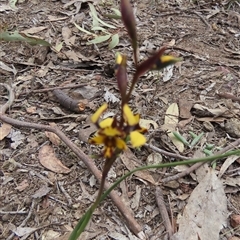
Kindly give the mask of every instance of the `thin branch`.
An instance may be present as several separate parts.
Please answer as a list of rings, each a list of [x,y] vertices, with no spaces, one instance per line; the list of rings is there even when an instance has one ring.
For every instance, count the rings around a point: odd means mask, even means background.
[[[82,83],[84,84],[71,85],[67,86],[55,87],[49,88],[39,89],[33,90],[30,92],[28,93],[40,93],[52,91],[58,89],[63,89],[78,88],[83,87],[89,85],[86,83]]]
[[[174,232],[171,223],[170,219],[168,215],[167,209],[165,205],[162,191],[160,187],[156,187],[156,190],[155,194],[158,207],[163,220],[163,223],[165,227],[167,232],[168,232],[169,239],[170,239]]]
[[[58,185],[60,189],[63,193],[67,199],[69,205],[70,207],[73,203],[71,197],[64,188],[63,186],[63,182],[59,181],[58,184]]]
[[[30,209],[27,216],[19,226],[20,227],[24,227],[27,223],[27,222],[30,218],[33,212],[33,211],[35,204],[35,199],[33,199],[32,202]],[[9,240],[13,239],[13,238],[15,235],[14,231],[11,235],[10,233],[10,236],[5,240]]]
[[[4,114],[10,107],[13,104],[15,97],[14,93],[12,89],[8,84],[0,83],[0,86],[2,86],[6,88],[8,90],[9,94],[8,100],[7,103],[6,103],[2,106],[0,108],[0,114]]]
[[[164,155],[176,158],[181,159],[187,160],[190,159],[190,158],[183,156],[182,155],[169,152],[168,152],[157,147],[150,144],[146,144],[148,143],[145,144],[143,145],[161,154],[165,154]]]

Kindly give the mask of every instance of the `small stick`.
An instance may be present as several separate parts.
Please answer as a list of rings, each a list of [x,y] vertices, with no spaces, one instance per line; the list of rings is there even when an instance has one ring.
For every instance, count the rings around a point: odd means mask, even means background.
[[[73,85],[58,87],[54,87],[50,88],[40,89],[33,90],[30,92],[28,93],[41,93],[51,91],[58,89],[64,89],[75,88],[87,86],[89,84],[84,83],[82,84]]]
[[[9,93],[9,97],[7,103],[0,107],[0,114],[4,114],[10,107],[13,104],[15,97],[14,93],[12,89],[8,84],[0,83],[0,85],[5,87],[8,91]]]
[[[63,193],[67,199],[69,205],[70,207],[73,203],[71,197],[66,191],[63,186],[63,182],[60,182],[59,180],[58,185],[60,189]]]
[[[32,203],[30,209],[27,216],[19,226],[20,227],[24,227],[29,219],[30,219],[31,215],[32,215],[35,204],[35,200],[33,198]],[[10,236],[5,240],[11,240],[15,235],[14,231],[11,235],[10,233]]]
[[[232,94],[224,92],[222,93],[216,93],[219,97],[233,100],[234,101],[240,102],[240,97],[237,97]]]
[[[161,188],[157,186],[156,189],[155,195],[156,197],[157,204],[159,208],[160,213],[162,217],[164,226],[165,226],[166,230],[168,233],[169,239],[170,239],[174,232],[172,227],[170,219],[168,215],[168,214],[164,201],[163,194]]]
[[[29,212],[27,211],[4,211],[0,210],[0,214],[26,214]]]
[[[165,154],[164,155],[176,158],[181,159],[187,160],[190,159],[190,158],[183,156],[179,154],[172,153],[161,149],[157,147],[150,144],[145,143],[144,146],[145,146],[161,154]]]
[[[74,99],[70,97],[61,90],[57,89],[56,88],[53,92],[53,93],[57,99],[60,104],[61,105],[67,109],[77,113],[81,113],[81,102],[78,100]]]
[[[191,12],[199,17],[209,29],[212,29],[211,25],[205,20],[203,16],[196,11],[191,11]]]

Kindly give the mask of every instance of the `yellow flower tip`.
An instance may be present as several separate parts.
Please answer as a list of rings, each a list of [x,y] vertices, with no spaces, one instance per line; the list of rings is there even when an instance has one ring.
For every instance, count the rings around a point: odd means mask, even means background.
[[[91,120],[93,123],[97,123],[97,122],[99,119],[102,113],[106,110],[108,106],[107,103],[105,103],[91,116]]]
[[[100,144],[104,144],[105,138],[106,137],[99,135],[97,135],[92,138],[88,140],[90,141],[87,141],[91,144],[94,144],[99,145]]]
[[[117,65],[120,65],[122,61],[123,57],[122,56],[118,51],[116,54],[116,59],[115,60]]]
[[[102,128],[102,129],[107,127],[111,127],[114,120],[113,118],[107,118],[103,120],[99,123],[100,128]]]
[[[127,122],[130,126],[134,126],[134,125],[138,124],[140,118],[139,114],[135,115],[132,112],[130,108],[126,103],[123,107],[123,109],[124,117]]]
[[[182,60],[181,58],[177,58],[170,55],[163,55],[165,56],[161,56],[161,63],[164,63],[162,64],[167,63],[174,63],[178,62]]]
[[[133,147],[139,147],[145,144],[146,143],[146,139],[142,134],[137,131],[134,131],[130,133],[130,140]]]

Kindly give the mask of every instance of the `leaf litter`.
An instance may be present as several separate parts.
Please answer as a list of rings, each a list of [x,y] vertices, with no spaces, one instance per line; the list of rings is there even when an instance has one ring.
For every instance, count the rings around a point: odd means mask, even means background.
[[[165,73],[147,74],[141,79],[131,102],[144,120],[148,121],[149,132],[157,134],[150,141],[165,150],[178,153],[177,148],[169,138],[167,133],[179,130],[184,136],[189,136],[189,130],[198,135],[204,130],[204,137],[196,148],[190,149],[185,147],[181,153],[185,156],[193,156],[198,149],[201,153],[206,141],[218,147],[224,147],[237,137],[231,134],[232,129],[237,129],[237,121],[228,121],[233,118],[239,119],[239,103],[234,100],[226,101],[216,94],[226,92],[239,97],[239,44],[238,39],[239,27],[237,9],[223,12],[224,4],[220,7],[216,3],[203,1],[203,5],[198,6],[192,2],[172,1],[150,5],[149,1],[134,2],[139,31],[140,55],[145,58],[161,45],[167,44],[176,36],[171,48],[177,47],[184,50],[176,50],[184,59],[179,69],[173,67],[173,76],[165,83],[161,80]],[[89,136],[93,133],[94,129],[86,130],[85,142],[78,138],[78,132],[85,127],[87,117],[104,101],[101,97],[93,98],[94,107],[84,110],[84,117],[80,114],[65,113],[66,110],[51,100],[51,96],[43,93],[25,96],[24,92],[43,87],[56,86],[67,83],[85,82],[91,86],[104,91],[104,87],[117,98],[118,94],[112,86],[114,83],[113,74],[107,75],[105,71],[106,63],[113,69],[115,52],[109,52],[107,46],[111,40],[95,45],[87,45],[88,41],[104,33],[103,29],[112,34],[115,30],[100,24],[101,30],[91,30],[94,21],[100,19],[108,24],[115,26],[119,37],[118,51],[128,55],[128,68],[133,67],[130,45],[121,26],[104,17],[116,6],[98,2],[86,1],[39,2],[39,7],[33,0],[32,5],[35,11],[30,11],[26,1],[16,2],[18,14],[13,13],[13,9],[8,5],[0,4],[0,15],[5,22],[3,26],[5,35],[10,38],[13,20],[18,32],[13,34],[14,42],[4,42],[0,47],[2,82],[12,80],[15,84],[17,99],[9,113],[16,118],[38,122],[54,121],[67,132],[72,141],[76,142],[85,152],[94,157],[94,161],[100,168],[101,164],[97,149],[90,149],[86,143]],[[46,193],[41,194],[36,213],[38,221],[31,219],[29,226],[40,235],[50,239],[72,229],[85,210],[94,199],[97,192],[98,183],[95,184],[85,166],[61,144],[50,148],[46,153],[46,167],[40,164],[38,153],[49,140],[45,134],[34,130],[15,131],[18,132],[10,138],[6,135],[0,142],[1,160],[7,162],[13,155],[16,167],[3,169],[1,188],[4,193],[11,191],[12,203],[8,203],[5,195],[1,195],[1,210],[4,208],[14,210],[20,207],[28,207],[28,196],[32,196],[49,181],[54,182],[59,179],[64,182],[64,187],[73,200],[75,208],[66,210],[63,215],[59,209],[66,200],[65,195],[56,188]],[[126,184],[127,201],[132,204],[132,209],[137,219],[145,225],[145,231],[151,239],[163,239],[165,230],[154,199],[155,184],[160,184],[156,181],[168,174],[173,175],[177,172],[186,170],[179,167],[162,172],[147,171],[142,175],[130,177]],[[197,182],[207,188],[220,184],[214,175],[209,176],[209,186],[204,180],[209,169],[206,164],[199,173],[192,173],[187,177],[175,181],[175,185],[162,186],[166,199],[166,203],[170,202],[170,209],[173,213],[173,222],[190,199],[192,212],[186,212],[189,219],[197,210],[198,196],[193,189],[198,187]],[[127,229],[111,200],[103,204],[95,214],[90,230],[86,235],[86,239],[101,239],[116,238],[137,239]],[[223,210],[226,197],[232,205],[231,211],[238,216],[240,210],[238,160],[228,158],[223,163],[217,162],[218,176],[224,184],[225,192],[222,193],[220,206]],[[154,152],[144,149],[130,153],[123,161],[119,160],[114,167],[111,177],[111,182],[122,175],[126,170],[147,164],[145,159],[161,161],[168,162],[176,159],[163,155],[152,156]],[[39,68],[35,61],[41,56],[41,51],[33,54],[34,47],[28,43],[58,46],[58,51],[51,49],[46,55]],[[183,10],[194,7],[214,27],[209,33],[201,19]],[[218,190],[211,192],[209,196],[200,188],[203,194],[210,202],[200,203],[204,210],[213,205],[213,198],[222,189],[221,185]],[[37,230],[38,226],[54,219],[60,222],[69,222],[57,230],[51,226]],[[174,129],[163,128],[160,137],[158,133],[164,124],[164,116],[171,116],[172,111],[174,118]],[[30,184],[21,192],[14,189],[13,181],[24,184],[24,178]],[[42,210],[43,202],[47,197],[52,207],[50,215]],[[92,2],[97,13],[97,18],[89,16],[88,2]],[[3,221],[3,238],[7,239],[10,234],[8,223]],[[115,98],[111,96],[107,98],[110,102],[109,115],[114,115],[116,103],[111,102]],[[17,227],[23,220],[22,216],[14,215],[11,220]],[[172,103],[178,104],[179,114],[172,110],[168,115],[167,110]],[[232,234],[228,238],[240,235],[230,227],[237,226],[231,223],[226,230]],[[220,221],[215,223],[216,235],[220,230],[220,223],[224,223],[224,217],[219,217]],[[24,30],[38,35],[37,38],[21,35]],[[47,181],[43,182],[35,175],[27,174],[34,169],[37,170],[38,175]],[[27,108],[36,106],[38,119]],[[203,124],[208,122],[213,126],[206,131]],[[77,29],[75,23],[86,30],[85,34]],[[5,93],[1,91],[1,105],[5,100]],[[202,224],[202,214],[195,218]],[[181,106],[179,99],[186,101]],[[199,226],[194,225],[194,230],[199,230]],[[224,239],[219,233],[217,239]],[[171,14],[162,18],[161,14]],[[59,119],[58,113],[65,118]],[[181,120],[187,120],[181,126]],[[30,18],[38,21],[32,23]],[[235,219],[234,215],[227,220]],[[78,186],[79,178],[82,182]],[[15,41],[21,39],[21,43]]]
[[[179,229],[177,233],[173,235],[172,239],[174,240],[187,239],[185,240],[212,239],[219,239],[219,233],[222,228],[227,226],[227,220],[229,213],[227,209],[227,199],[225,194],[223,185],[220,179],[216,175],[213,169],[209,168],[207,173],[190,195],[188,202],[184,209],[183,214],[178,216]]]

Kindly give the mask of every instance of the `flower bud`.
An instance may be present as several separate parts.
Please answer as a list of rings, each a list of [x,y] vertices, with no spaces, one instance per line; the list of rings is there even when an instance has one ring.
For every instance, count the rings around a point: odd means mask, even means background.
[[[126,61],[126,56],[121,56],[121,58],[121,62],[117,63],[118,64],[119,64],[118,68],[116,72],[116,76],[119,90],[123,101],[126,95],[127,87],[127,82],[128,82],[127,78]],[[119,60],[120,58],[120,57],[116,57],[118,58],[115,60]]]
[[[137,41],[136,24],[135,19],[131,5],[129,1],[130,0],[121,0],[121,10],[122,20],[132,41],[132,46],[134,50],[135,52],[137,48]]]

